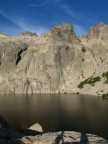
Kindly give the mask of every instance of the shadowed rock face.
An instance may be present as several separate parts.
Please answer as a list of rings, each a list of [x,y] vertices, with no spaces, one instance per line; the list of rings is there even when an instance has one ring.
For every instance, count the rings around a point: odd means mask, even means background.
[[[103,95],[108,93],[107,87],[107,83],[108,75],[107,77],[108,67],[108,50],[107,43],[108,35],[107,37],[108,26],[103,24],[99,24],[95,26],[87,36],[82,38],[78,38],[75,34],[71,25],[66,24],[62,26],[58,26],[52,29],[49,33],[39,36],[28,32],[23,34],[16,37],[12,37],[0,35],[0,93],[10,93],[14,94],[19,93],[29,94],[38,93],[55,93],[62,92],[71,93],[69,92],[76,93],[85,93],[96,95],[96,94]]]

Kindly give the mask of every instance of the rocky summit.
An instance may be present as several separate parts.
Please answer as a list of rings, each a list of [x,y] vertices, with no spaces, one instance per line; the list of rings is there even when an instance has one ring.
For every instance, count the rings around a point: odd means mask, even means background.
[[[0,93],[11,94],[25,94],[46,93],[69,93],[86,94],[106,96],[108,95],[108,40],[108,25],[102,24],[98,24],[93,28],[90,31],[85,37],[79,37],[75,34],[73,26],[69,24],[65,24],[63,25],[54,27],[50,32],[44,34],[39,36],[36,34],[29,32],[25,32],[17,36],[11,36],[0,34]]]

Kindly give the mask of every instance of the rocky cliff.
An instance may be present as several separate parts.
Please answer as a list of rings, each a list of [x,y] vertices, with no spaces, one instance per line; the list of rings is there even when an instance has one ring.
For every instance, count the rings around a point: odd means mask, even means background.
[[[99,24],[94,27],[90,31],[87,36],[81,38],[77,37],[73,30],[72,26],[68,24],[55,27],[49,32],[40,36],[36,34],[28,32],[23,33],[15,37],[5,35],[1,34],[0,37],[0,93],[10,93],[15,94],[22,93],[26,94],[45,93],[80,93],[96,95],[101,95],[105,96],[108,95],[108,45],[108,26],[103,24]]]

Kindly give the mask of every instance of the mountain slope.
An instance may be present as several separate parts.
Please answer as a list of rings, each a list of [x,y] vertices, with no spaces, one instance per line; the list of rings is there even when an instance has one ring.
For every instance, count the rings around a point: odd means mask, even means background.
[[[48,33],[41,36],[36,35],[28,32],[23,34],[16,37],[0,37],[0,92],[11,93],[15,94],[18,93],[25,93],[29,94],[38,93],[56,93],[60,92],[71,93],[78,93],[91,94],[95,95],[98,94],[103,95],[108,93],[107,87],[108,79],[108,41],[107,43],[108,35],[108,26],[103,24],[98,24],[89,32],[87,36],[82,38],[78,38],[75,34],[71,25],[65,24],[67,25],[58,26],[54,28]]]

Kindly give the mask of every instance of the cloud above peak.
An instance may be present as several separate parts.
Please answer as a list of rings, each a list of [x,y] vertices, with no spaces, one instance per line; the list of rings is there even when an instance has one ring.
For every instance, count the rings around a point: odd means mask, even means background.
[[[7,34],[13,34],[11,35],[26,31],[34,32],[40,35],[41,34],[47,32],[49,29],[47,27],[43,26],[30,23],[27,22],[26,19],[22,18],[14,17],[15,16],[10,16],[10,15],[5,13],[4,11],[0,10],[0,16],[2,16],[4,20],[4,23],[8,24],[5,29],[5,25],[1,26],[4,28],[1,28],[5,31],[1,31],[0,29],[1,32],[9,33]]]
[[[17,21],[18,25],[20,25],[23,29],[23,31],[35,32],[36,33],[39,35],[44,33],[48,32],[49,29],[47,29],[49,28],[44,26],[31,24],[23,20],[18,19],[20,20]]]

